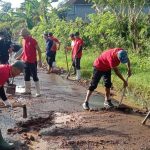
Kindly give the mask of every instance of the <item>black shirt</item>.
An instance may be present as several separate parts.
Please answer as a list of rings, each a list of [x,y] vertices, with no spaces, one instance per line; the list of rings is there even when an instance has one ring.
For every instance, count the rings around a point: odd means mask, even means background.
[[[3,39],[1,39],[0,42],[0,61],[5,60],[7,60],[8,62],[9,58],[9,52],[8,51],[11,46],[11,41]]]

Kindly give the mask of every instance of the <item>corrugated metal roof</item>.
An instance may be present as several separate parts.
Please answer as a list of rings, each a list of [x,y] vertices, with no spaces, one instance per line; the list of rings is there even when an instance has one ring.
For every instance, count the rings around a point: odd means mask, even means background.
[[[68,0],[68,2],[66,3],[71,4],[89,4],[87,1],[83,0]]]

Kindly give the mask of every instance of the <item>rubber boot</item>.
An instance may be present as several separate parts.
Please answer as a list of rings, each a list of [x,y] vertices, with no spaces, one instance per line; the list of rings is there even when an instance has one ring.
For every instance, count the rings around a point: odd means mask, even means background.
[[[11,150],[15,148],[15,147],[12,143],[12,145],[8,143],[3,139],[2,134],[0,129],[0,150]]]
[[[38,80],[37,82],[35,82],[36,93],[36,97],[40,97],[41,96],[40,91],[40,85]]]
[[[52,64],[52,68],[51,72],[54,73],[55,73],[56,67],[56,62],[53,62]]]
[[[81,74],[80,70],[76,70],[76,80],[80,80],[81,78]]]
[[[70,75],[76,75],[76,68],[74,66],[73,70],[74,68],[74,72]]]
[[[52,65],[53,68],[57,67],[56,66],[56,62],[53,62]]]
[[[22,94],[26,95],[30,95],[31,93],[31,81],[25,81],[25,90]]]

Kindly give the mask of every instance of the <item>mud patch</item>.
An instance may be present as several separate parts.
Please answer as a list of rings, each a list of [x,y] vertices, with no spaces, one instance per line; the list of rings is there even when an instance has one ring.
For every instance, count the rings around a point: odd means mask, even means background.
[[[33,119],[26,121],[28,122],[21,122],[17,123],[18,126],[23,128],[27,128],[31,130],[36,130],[37,131],[41,128],[45,127],[52,124],[53,116],[51,115],[47,116],[49,117],[44,118],[38,117],[40,118],[31,118]]]
[[[111,111],[117,111],[125,113],[129,113],[129,114],[133,113],[133,108],[130,107],[126,105],[122,104],[123,105],[116,106],[113,108],[105,109],[107,108],[103,108],[100,110]]]
[[[18,134],[16,133],[20,134],[25,132],[38,131],[42,128],[45,128],[52,125],[53,124],[54,114],[52,111],[48,116],[49,117],[41,118],[43,117],[33,118],[29,119],[31,120],[17,122],[16,125],[18,126],[14,127],[16,128],[10,129],[7,130],[8,134]]]
[[[104,145],[108,144],[106,145],[113,144],[118,144],[117,140],[115,143],[113,140],[105,140],[93,141],[79,140],[75,141],[69,140],[71,141],[64,141],[61,146],[61,148],[72,147],[73,148],[80,147],[84,147],[88,149],[95,147],[100,148],[101,146],[104,147],[103,145]]]
[[[56,118],[54,119],[59,121],[56,123],[55,121],[55,126],[45,137],[44,135],[45,139],[48,143],[57,143],[56,149],[66,149],[70,150],[75,149],[91,149],[95,150],[104,149],[114,149],[119,150],[121,149],[128,150],[132,148],[134,150],[143,148],[143,149],[150,146],[150,140],[146,137],[149,137],[148,129],[144,127],[139,126],[139,117],[133,115],[121,113],[116,111],[115,112],[105,111],[91,112],[85,111],[87,112],[82,112],[74,113],[66,115],[67,114],[62,114]],[[61,126],[57,126],[57,123],[59,124],[60,122]],[[139,143],[137,144],[136,142],[138,139]],[[146,142],[141,142],[144,141]]]
[[[22,139],[24,144],[32,150],[37,150],[60,149],[65,149],[69,150],[76,149],[90,150],[109,149],[107,150],[114,149],[119,150],[121,149],[128,150],[132,147],[133,150],[135,150],[143,148],[143,149],[150,146],[150,143],[148,130],[149,129],[139,125],[139,116],[131,115],[127,113],[121,113],[118,111],[102,111],[94,112],[84,111],[86,112],[66,113],[57,113],[51,112],[48,117],[33,118],[25,122],[19,122],[19,128],[28,130],[21,133],[20,135]],[[137,145],[137,141],[139,142]]]

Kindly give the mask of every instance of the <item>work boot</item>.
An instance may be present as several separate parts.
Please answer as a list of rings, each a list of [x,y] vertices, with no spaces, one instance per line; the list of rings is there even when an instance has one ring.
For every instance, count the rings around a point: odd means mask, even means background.
[[[90,109],[89,104],[88,102],[84,102],[82,105],[83,109],[85,110],[89,110]]]
[[[104,107],[107,108],[113,108],[114,106],[111,101],[112,100],[106,100],[108,101],[104,101]]]
[[[76,70],[76,80],[80,80],[81,78],[81,74],[80,70]]]
[[[40,91],[40,85],[38,80],[37,82],[35,82],[36,93],[36,97],[40,97],[41,96]]]
[[[31,81],[25,81],[25,91],[21,94],[27,95],[31,95]]]
[[[0,132],[0,150],[11,150],[15,148],[14,144],[10,144],[5,141],[2,136],[1,129]]]

